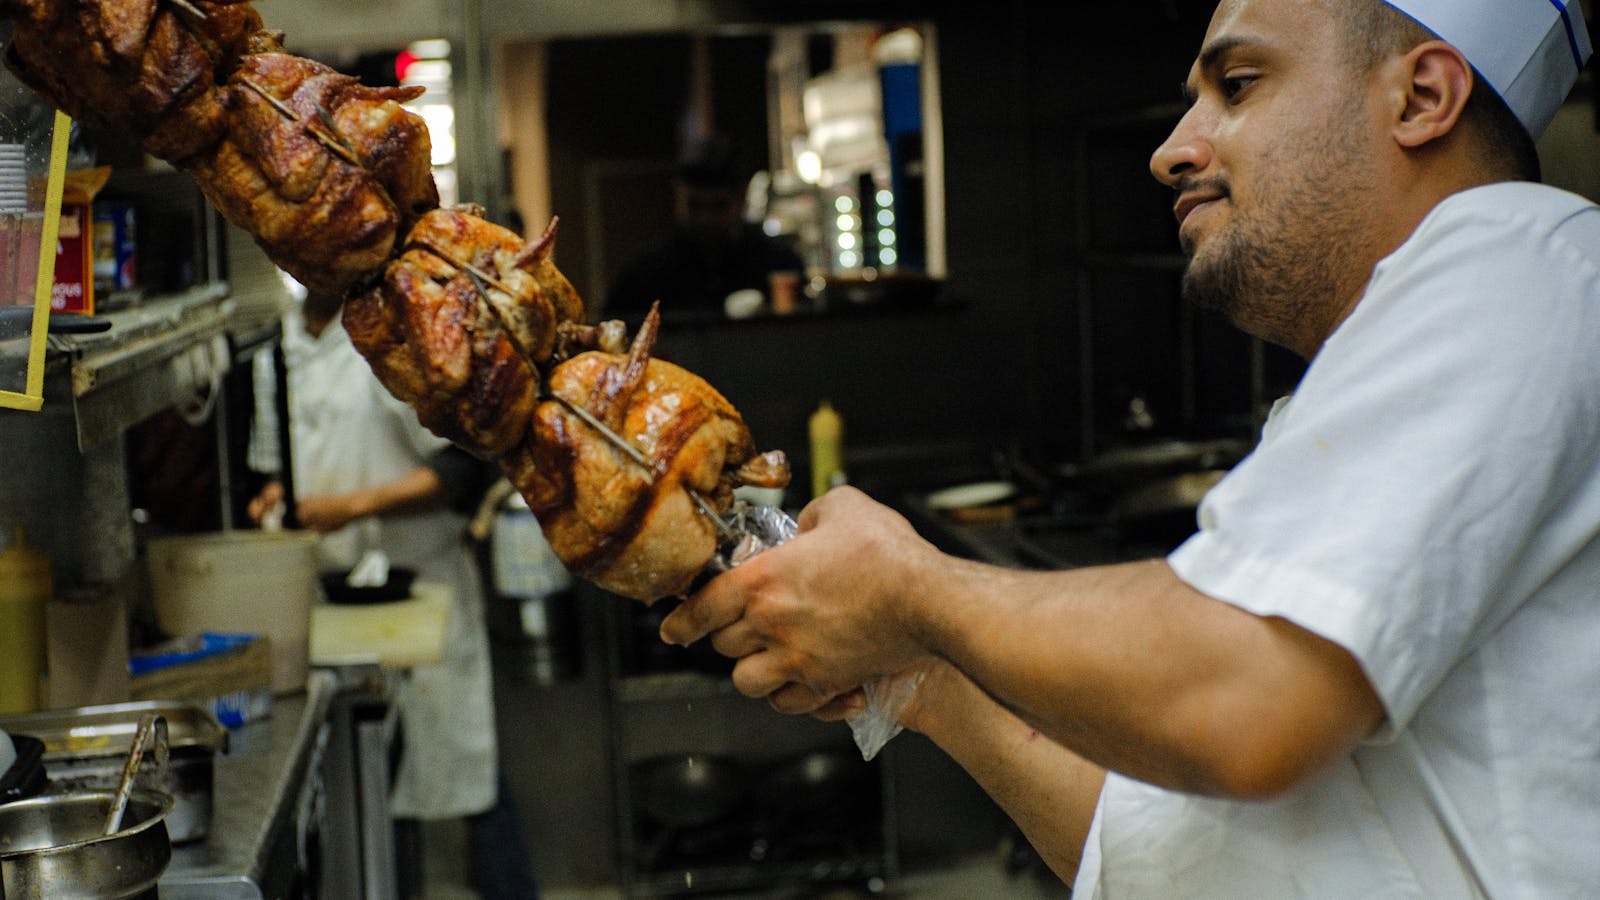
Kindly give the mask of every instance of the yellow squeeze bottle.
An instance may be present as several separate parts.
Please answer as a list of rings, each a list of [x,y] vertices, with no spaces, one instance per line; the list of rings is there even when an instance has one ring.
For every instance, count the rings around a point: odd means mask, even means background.
[[[813,497],[818,497],[835,485],[843,482],[842,440],[843,434],[843,420],[826,399],[811,416],[808,423]]]
[[[26,542],[23,527],[17,526],[15,544],[0,554],[0,715],[35,711],[41,707],[40,681],[45,661],[45,607],[52,594],[51,562],[45,554]]]

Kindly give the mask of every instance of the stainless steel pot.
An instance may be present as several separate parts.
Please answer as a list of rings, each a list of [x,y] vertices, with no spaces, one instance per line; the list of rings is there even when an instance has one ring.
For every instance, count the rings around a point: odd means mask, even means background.
[[[143,714],[159,714],[167,721],[170,758],[161,772],[142,770],[136,785],[173,796],[174,808],[165,823],[171,840],[178,844],[203,838],[208,833],[213,811],[214,764],[216,756],[228,749],[229,734],[204,704],[197,701],[135,701],[124,703],[53,710],[0,717],[0,727],[14,735],[35,738],[43,743],[42,763],[54,792],[109,791],[116,787]]]
[[[103,830],[114,792],[76,792],[44,795],[0,805],[0,900],[118,900],[151,895],[171,858],[171,844],[164,820],[174,805],[171,796],[151,790],[135,790],[129,798],[122,829],[106,836]]]

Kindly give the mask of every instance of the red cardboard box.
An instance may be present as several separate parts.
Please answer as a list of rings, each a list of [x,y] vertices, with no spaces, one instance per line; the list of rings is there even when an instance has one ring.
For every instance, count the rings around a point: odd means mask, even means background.
[[[92,229],[89,225],[90,204],[64,203],[59,220],[58,245],[51,299],[51,311],[92,314],[94,307],[94,291],[92,261]]]
[[[110,174],[109,166],[94,169],[68,172],[65,180],[59,226],[54,281],[51,297],[51,311],[90,314],[94,313],[93,197],[105,184]]]

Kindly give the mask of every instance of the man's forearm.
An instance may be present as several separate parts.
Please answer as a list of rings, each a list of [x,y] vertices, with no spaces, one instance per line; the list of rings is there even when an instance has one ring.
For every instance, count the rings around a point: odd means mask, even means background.
[[[1188,589],[1162,561],[1054,573],[996,571],[963,562],[943,567],[941,587],[922,586],[923,592],[950,591],[921,606],[928,625],[927,643],[1024,720],[1094,763],[1161,786],[1199,793],[1234,796],[1271,796],[1315,775],[1369,734],[1382,718],[1382,707],[1354,659],[1338,647],[1283,620],[1259,617]]]
[[[449,497],[442,480],[434,470],[424,466],[415,469],[398,479],[361,492],[360,504],[363,508],[363,515],[379,515],[423,511],[440,508],[448,502]]]
[[[449,499],[438,475],[429,468],[419,467],[398,479],[378,486],[343,494],[306,497],[297,501],[297,513],[304,527],[323,533],[334,531],[356,521],[372,516],[427,511],[443,507]]]
[[[927,736],[971,775],[1022,831],[1050,868],[1068,885],[1075,877],[1106,772],[1036,731],[951,668],[934,672],[922,685],[911,727]]]

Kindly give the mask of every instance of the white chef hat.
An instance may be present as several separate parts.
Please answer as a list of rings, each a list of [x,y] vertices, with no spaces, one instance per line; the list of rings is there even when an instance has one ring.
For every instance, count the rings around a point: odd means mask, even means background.
[[[1503,99],[1535,140],[1541,135],[1568,94],[1592,51],[1579,0],[1386,0],[1458,49]]]

